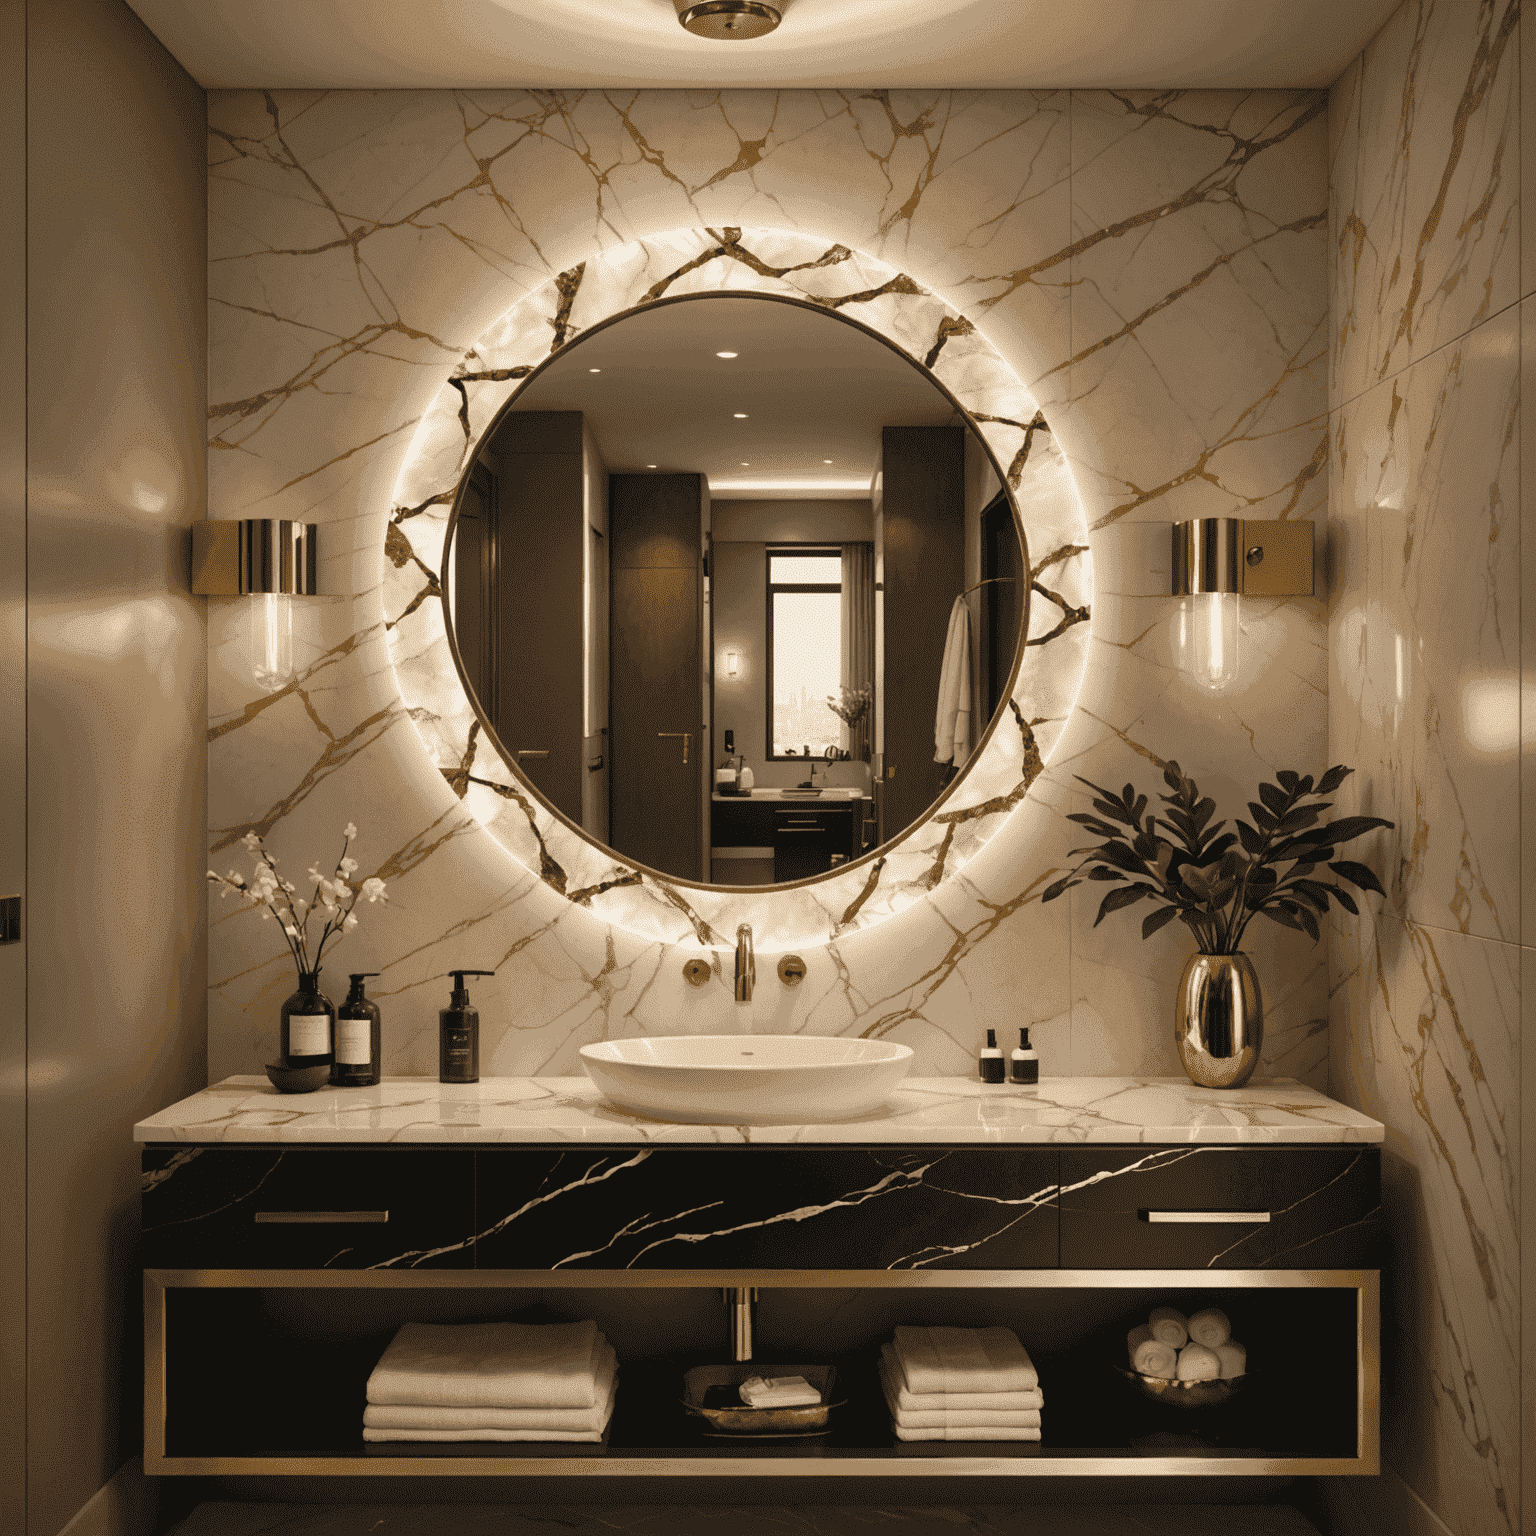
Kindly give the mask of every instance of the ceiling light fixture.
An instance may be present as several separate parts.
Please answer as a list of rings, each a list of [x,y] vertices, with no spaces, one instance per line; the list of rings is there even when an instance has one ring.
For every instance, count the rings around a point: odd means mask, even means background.
[[[735,359],[739,354],[734,351],[719,351],[715,354],[718,358],[725,359]]]
[[[772,3],[767,0],[674,0],[680,24],[694,36],[723,41],[749,40],[767,35],[778,27],[782,18],[782,0]]]
[[[589,373],[596,374],[600,373],[602,369],[595,367],[588,369]]]
[[[734,413],[734,419],[748,419],[748,413]]]

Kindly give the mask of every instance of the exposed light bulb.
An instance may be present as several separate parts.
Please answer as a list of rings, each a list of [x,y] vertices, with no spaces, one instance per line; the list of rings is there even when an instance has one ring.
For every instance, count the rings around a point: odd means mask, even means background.
[[[249,603],[249,654],[251,675],[256,684],[268,693],[277,692],[292,682],[295,676],[292,624],[292,599],[288,594],[265,593],[252,596]]]
[[[1197,594],[1186,599],[1179,614],[1179,643],[1187,668],[1203,686],[1213,692],[1223,691],[1237,679],[1240,659],[1240,597],[1235,592]]]

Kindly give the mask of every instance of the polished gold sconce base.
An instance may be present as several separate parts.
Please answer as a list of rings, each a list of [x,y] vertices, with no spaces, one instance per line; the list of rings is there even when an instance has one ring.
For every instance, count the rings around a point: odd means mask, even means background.
[[[1247,597],[1310,595],[1314,592],[1314,538],[1312,521],[1244,520],[1229,518],[1204,518],[1172,524],[1172,596],[1232,593]]]
[[[314,595],[317,591],[317,525],[274,519],[208,520],[193,525],[192,572],[191,590],[194,594],[230,596],[261,594]]]

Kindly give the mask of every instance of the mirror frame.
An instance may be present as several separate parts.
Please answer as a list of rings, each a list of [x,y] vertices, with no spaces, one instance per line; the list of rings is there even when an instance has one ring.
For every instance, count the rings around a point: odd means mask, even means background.
[[[615,313],[570,338],[519,382],[480,435],[460,477],[446,527],[438,583],[441,593],[448,593],[455,533],[465,493],[481,447],[519,404],[525,392],[554,364],[592,337],[635,316],[671,306],[725,300],[742,300],[792,305],[827,317],[830,323],[849,326],[880,343],[909,365],[948,402],[962,424],[981,446],[1007,498],[1026,569],[1030,568],[1030,552],[1018,505],[1002,465],[961,404],[934,374],[882,333],[823,304],[784,294],[726,290],[665,296]],[[916,818],[893,836],[839,867],[799,880],[763,885],[723,885],[672,875],[643,864],[610,845],[599,843],[539,791],[508,751],[469,682],[453,623],[445,623],[448,642],[459,680],[478,718],[482,733],[523,787],[546,811],[613,859],[655,879],[688,889],[761,894],[828,880],[868,863],[902,842],[912,830],[929,821],[958,791],[1007,711],[1005,703],[993,713],[964,766]],[[1020,624],[1006,683],[1006,698],[1013,698],[1028,633],[1033,592],[1025,590]]]
[[[739,919],[791,942],[816,944],[878,922],[951,879],[1025,797],[1069,716],[1083,677],[1092,579],[1084,512],[1064,458],[1030,393],[971,323],[918,283],[875,259],[792,231],[680,230],[610,249],[524,297],[483,333],[424,414],[400,471],[386,538],[384,600],[390,651],[403,701],[448,789],[522,866],[568,900],[648,939],[721,947]],[[582,338],[651,308],[713,296],[770,299],[820,310],[893,348],[943,395],[985,448],[1008,498],[1032,580],[1009,680],[1010,706],[1020,736],[998,730],[1008,708],[990,719],[966,767],[915,822],[859,859],[806,880],[770,886],[718,886],[660,874],[601,845],[549,804],[509,763],[469,691],[443,599],[451,537],[465,483],[482,441],[550,363]],[[1064,703],[1061,712],[1026,721],[1016,698],[1030,645],[1043,648],[1027,682]],[[1033,525],[1045,533],[1055,590],[1042,588],[1018,494],[1027,474]],[[1063,609],[1063,620],[1046,636],[1030,636],[1035,591]],[[1055,728],[1042,750],[1035,725]],[[481,760],[482,746],[494,748],[494,763]]]

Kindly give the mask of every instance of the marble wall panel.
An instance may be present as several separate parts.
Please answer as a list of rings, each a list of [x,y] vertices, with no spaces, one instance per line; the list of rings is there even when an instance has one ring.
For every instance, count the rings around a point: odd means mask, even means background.
[[[1406,0],[1334,90],[1332,391],[1336,403],[1348,400],[1467,331],[1516,300],[1519,283],[1519,0]]]
[[[392,486],[427,403],[473,339],[517,300],[597,251],[699,225],[754,225],[839,242],[913,275],[975,324],[1036,397],[1096,520],[1252,509],[1250,515],[1312,515],[1324,495],[1325,122],[1317,93],[1183,93],[1130,100],[1108,92],[503,92],[215,92],[211,99],[211,516],[300,515],[326,522],[322,587],[343,595],[305,605],[300,617],[305,673],[289,694],[265,700],[242,679],[237,612],[211,609],[210,842],[222,869],[248,826],[301,868],[352,818],[363,828],[360,874],[383,873],[392,892],[327,967],[382,970],[386,1071],[431,1073],[448,965],[502,967],[479,991],[486,1072],[572,1070],[578,1044],[612,1034],[702,1028],[728,994],[725,974],[696,994],[682,983],[678,950],[611,928],[511,862],[479,825],[493,807],[447,795],[395,685],[413,654],[385,644],[378,551]],[[1110,1071],[1120,1058],[1164,1062],[1178,949],[1135,959],[1135,995],[1077,976],[1077,945],[1091,922],[1068,899],[1042,908],[1037,896],[1075,846],[1073,766],[1123,782],[1162,753],[1246,797],[1256,773],[1319,757],[1325,713],[1321,606],[1303,601],[1250,615],[1252,669],[1219,711],[1181,692],[1166,656],[1147,663],[1124,638],[1136,612],[1107,613],[1096,661],[1107,700],[1158,680],[1140,706],[1075,712],[1033,792],[962,870],[888,920],[818,953],[793,1004],[760,987],[765,1027],[882,1033],[915,1044],[924,1071],[967,1071],[986,1022],[1034,1024],[1048,1071]],[[287,961],[257,919],[227,910],[211,926],[211,1074],[258,1066],[287,980]],[[1275,954],[1299,978],[1270,1016],[1277,1063],[1321,1080],[1322,971]],[[1074,998],[1099,1008],[1076,1052]]]
[[[1519,314],[1512,308],[1345,406],[1337,415],[1333,443],[1338,472],[1335,542],[1348,548],[1344,559],[1367,567],[1365,592],[1352,591],[1334,616],[1343,691],[1359,709],[1347,729],[1361,774],[1352,794],[1370,796],[1370,812],[1397,822],[1383,870],[1393,908],[1420,923],[1510,941],[1519,939],[1519,814]],[[1353,659],[1365,648],[1364,669]]]
[[[1333,1024],[1330,1034],[1330,1090],[1388,1126],[1382,1174],[1389,1252],[1384,1268],[1383,1341],[1383,1458],[1461,1536],[1520,1531],[1519,1155],[1520,989],[1519,948],[1389,916],[1331,929]]]

